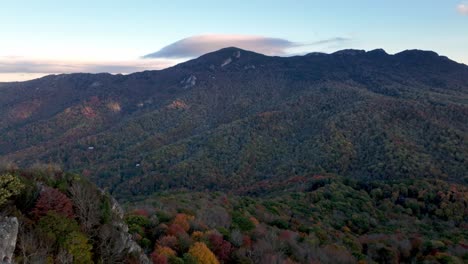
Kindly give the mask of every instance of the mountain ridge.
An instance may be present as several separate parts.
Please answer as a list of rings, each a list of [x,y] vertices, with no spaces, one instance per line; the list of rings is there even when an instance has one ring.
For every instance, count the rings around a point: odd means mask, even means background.
[[[380,50],[364,52],[348,51],[316,56],[271,57],[231,47],[217,51],[163,70],[141,72],[128,75],[92,74],[78,74],[51,76],[23,83],[5,84],[0,90],[0,118],[5,121],[0,126],[0,161],[15,162],[22,166],[30,166],[36,163],[56,163],[68,170],[84,172],[102,187],[107,187],[124,196],[130,193],[147,193],[164,188],[206,188],[239,190],[267,179],[280,180],[297,175],[331,172],[350,177],[389,178],[414,177],[442,177],[463,182],[466,176],[462,166],[467,164],[467,97],[468,67],[431,52],[412,50],[390,55]],[[147,185],[138,187],[143,181]]]
[[[96,73],[92,73],[80,72],[74,73],[54,74],[48,75],[38,78],[25,81],[0,82],[1,85],[11,84],[25,83],[42,79],[47,78],[70,76],[75,75],[96,75],[125,76],[136,75],[146,73],[153,73],[163,71],[189,63],[192,63],[213,55],[221,55],[219,54],[227,55],[228,52],[236,52],[238,51],[261,57],[276,58],[281,58],[304,57],[315,55],[368,55],[373,54],[386,55],[391,57],[396,56],[410,55],[421,57],[421,55],[431,55],[431,57],[436,57],[446,59],[452,62],[468,67],[466,64],[452,60],[446,56],[440,55],[437,52],[429,50],[413,49],[409,49],[391,54],[387,53],[384,49],[378,48],[370,50],[348,49],[339,50],[331,53],[319,52],[311,52],[303,55],[287,56],[271,56],[255,52],[232,46],[233,47],[227,47],[201,55],[201,56],[188,60],[166,68],[155,70],[148,70],[126,74],[113,74],[104,72]]]

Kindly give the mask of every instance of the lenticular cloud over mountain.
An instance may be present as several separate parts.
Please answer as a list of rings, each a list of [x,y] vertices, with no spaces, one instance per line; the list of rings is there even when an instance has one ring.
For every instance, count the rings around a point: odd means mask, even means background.
[[[302,44],[293,42],[286,39],[247,35],[207,34],[209,35],[200,35],[188,37],[166,46],[156,52],[143,56],[143,58],[185,58],[196,57],[206,53],[230,46],[235,46],[244,49],[250,50],[269,55],[285,55],[287,49],[295,47],[302,46]]]

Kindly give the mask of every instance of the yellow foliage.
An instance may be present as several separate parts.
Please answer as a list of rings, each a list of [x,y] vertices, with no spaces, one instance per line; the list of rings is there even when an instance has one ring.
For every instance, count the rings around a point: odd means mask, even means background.
[[[193,240],[198,241],[200,241],[201,240],[203,236],[203,232],[199,231],[194,231],[191,236]]]
[[[343,226],[342,229],[343,232],[347,233],[351,232],[350,228],[347,226]]]
[[[197,242],[191,247],[190,248],[188,253],[196,259],[197,263],[204,264],[219,264],[219,262],[216,257],[206,245],[205,243],[201,242]]]

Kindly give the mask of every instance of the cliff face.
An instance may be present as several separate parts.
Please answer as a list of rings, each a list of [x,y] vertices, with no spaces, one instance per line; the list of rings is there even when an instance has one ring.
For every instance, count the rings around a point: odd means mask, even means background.
[[[0,263],[5,264],[12,263],[12,259],[16,244],[18,231],[18,221],[16,217],[8,217],[4,218],[0,218]]]
[[[123,220],[124,216],[124,210],[120,205],[115,199],[111,197],[110,201],[113,214],[116,215],[117,220],[112,223],[114,229],[118,230],[119,232],[118,238],[116,240],[118,240],[116,249],[121,252],[127,252],[131,254],[137,256],[138,263],[145,264],[150,264],[151,262],[145,254],[141,247],[134,241],[132,237],[129,233],[129,229]]]

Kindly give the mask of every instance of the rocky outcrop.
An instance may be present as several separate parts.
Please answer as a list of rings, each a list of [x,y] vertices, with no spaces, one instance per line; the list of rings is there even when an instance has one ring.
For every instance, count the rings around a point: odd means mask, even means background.
[[[124,215],[124,210],[116,200],[112,196],[110,199],[111,204],[111,208],[113,212],[117,217],[116,221],[113,222],[113,225],[116,230],[119,230],[119,235],[117,245],[118,245],[115,250],[122,252],[128,252],[134,255],[138,256],[139,263],[144,264],[149,264],[151,263],[149,259],[145,254],[142,248],[139,246],[128,232],[128,227],[125,223],[123,219]]]
[[[0,218],[0,263],[3,264],[12,263],[13,255],[15,248],[17,239],[18,229],[18,219],[15,217],[7,217],[5,218]]]
[[[192,87],[196,85],[197,77],[193,75],[190,75],[181,81],[180,83],[183,87],[183,89],[187,89]]]

